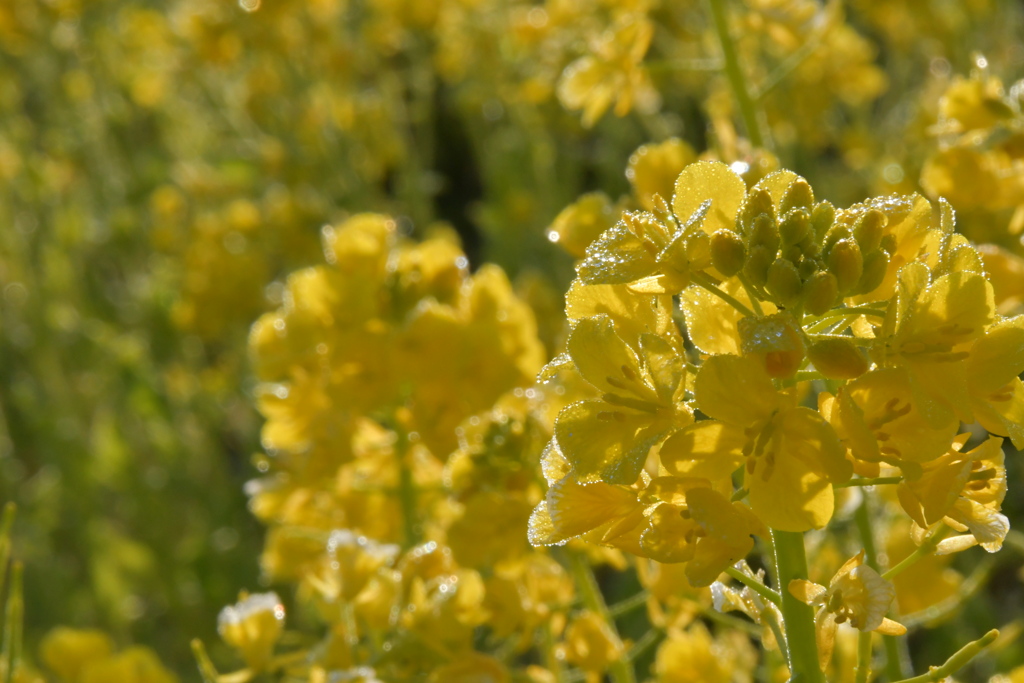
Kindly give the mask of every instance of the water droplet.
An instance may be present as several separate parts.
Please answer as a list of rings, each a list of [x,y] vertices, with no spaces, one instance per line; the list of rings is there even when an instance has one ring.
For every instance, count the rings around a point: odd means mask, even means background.
[[[260,8],[261,4],[261,0],[239,0],[239,5],[244,11],[249,12],[255,12]]]

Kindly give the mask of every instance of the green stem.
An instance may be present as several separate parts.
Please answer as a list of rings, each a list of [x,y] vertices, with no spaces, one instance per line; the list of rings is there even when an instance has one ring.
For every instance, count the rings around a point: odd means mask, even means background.
[[[806,325],[805,328],[809,333],[815,333],[830,326],[832,322],[838,319],[859,317],[863,315],[884,318],[886,314],[884,310],[865,307],[852,307],[846,308],[832,309]]]
[[[934,532],[910,555],[895,566],[891,568],[882,575],[883,579],[890,580],[915,564],[922,559],[931,555],[941,540],[950,533],[951,529],[944,525],[942,525]]]
[[[22,633],[24,606],[22,591],[23,565],[19,560],[12,563],[10,588],[8,592],[5,619],[5,628],[2,652],[2,666],[5,676],[5,683],[12,683],[19,667],[22,651]]]
[[[762,616],[775,638],[778,649],[784,660],[787,668],[792,669],[789,659],[789,654],[787,642],[782,626],[777,619],[778,614],[770,609],[765,609]]]
[[[571,550],[567,553],[576,586],[585,607],[602,618],[621,643],[616,625],[609,611],[592,571],[591,567],[582,554]],[[609,667],[608,673],[614,683],[636,683],[635,675],[632,664],[623,657],[612,663]]]
[[[718,612],[711,607],[703,610],[700,615],[715,623],[723,626],[741,631],[752,637],[760,639],[762,637],[763,631],[759,625],[751,621],[741,618]]]
[[[744,274],[741,270],[737,275],[738,279],[743,286],[751,302],[753,309],[759,317],[765,315],[760,304],[759,295],[758,291]]]
[[[857,663],[855,673],[855,683],[868,683],[871,674],[872,636],[872,631],[860,631],[858,634],[858,640]]]
[[[825,36],[831,30],[837,19],[840,2],[829,2],[824,11],[828,13],[824,21],[820,22],[818,29],[804,41],[804,43],[773,71],[768,76],[752,95],[758,102],[769,92],[776,87],[803,63],[820,47]]]
[[[661,641],[665,635],[665,631],[660,628],[652,628],[639,639],[634,644],[625,655],[624,659],[632,663],[642,656],[650,649]]]
[[[769,588],[760,582],[738,570],[735,567],[731,566],[725,569],[725,573],[737,581],[741,583],[755,592],[765,599],[780,607],[783,599],[779,593]]]
[[[995,641],[999,634],[999,630],[993,629],[977,640],[970,643],[959,650],[942,665],[931,669],[928,673],[899,681],[896,683],[925,683],[941,681],[965,666],[974,658]]]
[[[16,504],[12,502],[8,502],[4,507],[2,519],[0,522],[0,591],[1,593],[6,581],[6,574],[11,553],[12,548],[11,531],[16,511]]]
[[[191,646],[203,683],[216,683],[218,679],[219,674],[209,657],[201,640],[197,638],[191,641]]]
[[[400,433],[396,444],[399,472],[399,497],[402,513],[406,548],[411,548],[419,543],[419,531],[417,525],[417,492],[413,476],[411,463],[409,462],[411,451],[408,447],[408,439],[406,435]]]
[[[761,123],[745,77],[740,66],[735,44],[729,29],[725,0],[708,0],[711,15],[721,48],[726,74],[750,140],[753,146],[764,148],[766,137],[762,134]]]
[[[703,273],[692,273],[692,279],[693,283],[703,288],[718,297],[749,317],[756,317],[754,312],[741,302],[719,288],[710,277]]]
[[[646,604],[650,596],[647,591],[640,591],[632,596],[613,605],[609,606],[609,613],[614,617],[618,617]]]
[[[548,670],[552,675],[555,683],[564,683],[566,679],[562,661],[558,656],[551,620],[547,620],[542,627],[542,633],[544,648],[543,652],[545,664]]]
[[[782,601],[781,607],[786,634],[792,683],[826,683],[819,665],[813,608],[795,597],[787,588],[793,580],[808,580],[808,574],[803,533],[772,530],[779,584]]]

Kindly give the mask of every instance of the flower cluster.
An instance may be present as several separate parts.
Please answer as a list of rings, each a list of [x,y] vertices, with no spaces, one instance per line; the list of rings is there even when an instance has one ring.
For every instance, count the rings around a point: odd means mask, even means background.
[[[220,613],[221,637],[242,656],[248,673],[284,671],[319,682],[328,673],[371,680],[403,680],[420,675],[436,681],[469,680],[474,676],[507,681],[511,671],[497,650],[526,653],[560,634],[575,592],[567,571],[545,553],[532,550],[525,539],[526,521],[540,494],[533,460],[547,434],[537,416],[543,410],[540,392],[526,388],[544,358],[532,315],[499,269],[486,266],[470,275],[467,260],[449,230],[439,225],[428,239],[416,243],[401,235],[397,221],[384,215],[362,214],[324,231],[325,264],[294,273],[287,280],[283,308],[263,316],[253,327],[249,346],[259,378],[258,404],[266,419],[259,468],[268,474],[249,485],[252,511],[270,527],[261,566],[270,580],[296,584],[299,599],[325,627],[316,647],[278,653],[286,611],[275,594],[251,595]],[[523,664],[519,671],[530,680],[543,680],[541,666]]]
[[[875,198],[843,210],[816,198],[808,182],[788,171],[776,171],[749,185],[726,164],[701,160],[685,167],[677,177],[671,203],[654,194],[649,210],[627,211],[588,246],[567,297],[566,314],[572,324],[564,354],[547,366],[546,378],[573,376],[578,398],[560,411],[542,461],[550,489],[531,517],[531,542],[554,545],[577,537],[662,562],[685,563],[686,577],[697,587],[711,584],[762,541],[829,526],[837,514],[839,490],[877,482],[895,484],[898,503],[912,522],[916,540],[946,554],[977,544],[994,553],[1010,528],[1000,508],[1006,488],[1000,437],[1024,447],[1024,319],[999,316],[980,254],[954,229],[952,208],[914,195]],[[861,557],[840,568],[828,590],[795,577],[787,589],[818,608],[824,663],[837,622],[865,630],[878,629],[896,591]],[[977,425],[961,435],[961,424]]]

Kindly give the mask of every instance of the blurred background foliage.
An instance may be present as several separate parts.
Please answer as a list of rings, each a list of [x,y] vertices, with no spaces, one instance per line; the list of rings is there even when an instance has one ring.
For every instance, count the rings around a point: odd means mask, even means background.
[[[681,156],[712,153],[761,175],[780,164],[808,177],[824,197],[843,207],[867,195],[917,191],[950,197],[969,235],[987,243],[1004,291],[1024,290],[1019,233],[1024,224],[1024,90],[1006,85],[1024,76],[1024,11],[1016,0],[748,1],[730,3],[731,26],[766,137],[761,148],[746,140],[705,3],[648,0],[261,0],[41,0],[0,3],[0,499],[17,502],[16,555],[25,563],[27,653],[54,623],[103,628],[121,642],[150,644],[179,673],[195,671],[188,638],[214,640],[215,614],[244,586],[257,586],[261,531],[247,509],[242,484],[257,473],[249,460],[261,448],[245,339],[255,318],[282,303],[284,273],[320,261],[320,227],[366,209],[394,214],[403,233],[420,236],[444,223],[456,229],[473,266],[492,261],[503,267],[534,310],[549,355],[558,349],[563,289],[572,275],[572,261],[544,231],[582,192],[603,191],[611,206],[631,189],[623,170],[640,144],[679,137]],[[995,572],[995,595],[1020,594],[1020,585],[1012,567]],[[1013,521],[1024,519],[1019,496],[1004,508]],[[1011,489],[1024,483],[1013,459]],[[933,640],[935,651],[946,651],[951,640]]]

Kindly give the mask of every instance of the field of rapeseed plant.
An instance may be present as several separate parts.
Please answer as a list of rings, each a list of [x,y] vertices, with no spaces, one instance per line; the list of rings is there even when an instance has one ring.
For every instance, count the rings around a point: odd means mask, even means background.
[[[0,0],[0,504],[0,683],[777,683],[1024,683],[1024,188],[1024,4],[1005,0]]]

